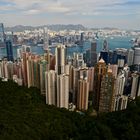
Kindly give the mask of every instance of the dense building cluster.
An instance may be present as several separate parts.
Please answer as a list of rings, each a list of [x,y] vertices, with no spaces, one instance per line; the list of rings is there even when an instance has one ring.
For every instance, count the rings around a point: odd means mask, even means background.
[[[98,112],[108,112],[121,110],[126,109],[128,100],[132,100],[139,96],[140,96],[140,49],[139,44],[136,43],[132,49],[126,49],[120,48],[113,51],[109,50],[107,41],[105,40],[103,44],[103,48],[98,58],[96,48],[97,50],[97,44],[95,39],[91,41],[91,48],[84,53],[73,53],[73,57],[68,57],[66,53],[67,46],[62,44],[58,45],[55,49],[55,55],[52,55],[48,47],[48,40],[49,39],[44,39],[44,48],[45,52],[44,55],[33,54],[30,50],[30,46],[22,45],[22,48],[17,50],[18,55],[18,59],[14,61],[13,54],[12,44],[10,40],[1,40],[5,43],[7,50],[7,58],[3,58],[0,62],[0,76],[5,82],[9,79],[13,80],[22,86],[22,85],[30,87],[36,87],[40,89],[42,95],[46,96],[46,104],[53,105],[62,108],[66,108],[72,110],[77,109],[83,111],[87,110],[91,106]],[[83,34],[81,34],[81,41],[83,41]],[[44,35],[45,38],[47,37]]]

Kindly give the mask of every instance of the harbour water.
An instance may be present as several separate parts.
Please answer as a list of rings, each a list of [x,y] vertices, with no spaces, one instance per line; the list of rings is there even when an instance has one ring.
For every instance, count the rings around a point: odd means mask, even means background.
[[[106,39],[108,43],[108,48],[112,50],[114,50],[116,48],[124,48],[128,49],[132,47],[133,45],[130,41],[132,37],[116,37],[110,38],[111,37],[107,38]],[[69,47],[67,49],[67,53],[69,56],[73,56],[71,55],[75,52],[79,53],[78,52],[82,53],[86,51],[88,48],[89,50],[91,45],[90,41],[86,41],[86,43],[85,41],[83,47],[79,46]],[[44,53],[44,51],[42,47],[32,46],[31,48],[31,52],[36,54],[40,54],[40,55]],[[102,48],[103,44],[102,46],[104,40],[103,38],[99,38],[101,39],[97,40],[97,53],[99,53]],[[0,48],[0,58],[6,57],[6,48]],[[17,56],[17,49],[21,47],[19,46],[15,47],[13,49],[14,58],[18,57]],[[55,51],[55,48],[49,48],[52,50],[50,50],[53,55]]]

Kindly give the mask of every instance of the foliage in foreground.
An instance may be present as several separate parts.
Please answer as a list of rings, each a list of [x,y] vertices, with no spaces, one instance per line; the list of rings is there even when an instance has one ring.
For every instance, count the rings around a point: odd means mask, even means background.
[[[35,88],[31,88],[29,89],[25,87],[20,87],[16,84],[11,81],[7,82],[0,82],[0,140],[110,140],[114,139],[115,140],[136,140],[140,138],[140,98],[137,99],[129,104],[129,106],[127,110],[105,114],[103,114],[97,117],[90,117],[86,115],[81,115],[75,112],[70,112],[64,109],[59,109],[53,106],[49,106],[45,104],[45,100],[43,96],[41,96],[39,90]]]

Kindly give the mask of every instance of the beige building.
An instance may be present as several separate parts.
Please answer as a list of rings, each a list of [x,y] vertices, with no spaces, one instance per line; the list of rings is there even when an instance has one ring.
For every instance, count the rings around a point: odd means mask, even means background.
[[[52,105],[56,105],[56,75],[55,71],[51,70],[47,72],[45,72],[45,79],[46,93],[46,104]]]
[[[139,83],[139,75],[137,73],[133,73],[132,76],[132,84],[130,97],[133,99],[135,99],[137,95]]]
[[[68,110],[69,102],[69,76],[65,74],[60,74],[62,75],[57,75],[57,107],[63,108],[67,108]]]
[[[88,108],[88,103],[89,89],[89,81],[88,83],[87,79],[80,79],[78,82],[78,87],[77,102],[77,108],[80,110],[87,110]]]

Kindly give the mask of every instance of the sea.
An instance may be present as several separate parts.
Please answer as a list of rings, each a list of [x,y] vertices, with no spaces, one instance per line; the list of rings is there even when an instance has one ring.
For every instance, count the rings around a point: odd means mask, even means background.
[[[118,37],[119,36],[115,37],[111,37],[105,38],[107,40],[108,44],[108,49],[113,50],[116,48],[124,48],[128,49],[132,47],[133,45],[134,44],[130,41],[132,38],[133,37],[124,36]],[[74,52],[79,53],[84,53],[88,48],[89,50],[91,46],[91,42],[89,41],[85,41],[83,45],[84,46],[76,46],[68,47],[67,50],[67,54],[68,56],[72,56]],[[36,46],[31,46],[31,51],[32,53],[41,55],[44,54],[44,51],[42,47]],[[97,53],[98,53],[102,50],[103,46],[104,38],[99,38],[97,41]],[[6,48],[0,48],[0,58],[6,57]],[[21,47],[22,46],[15,46],[17,47],[13,47],[14,60],[15,59],[17,58],[17,49]],[[53,55],[55,52],[55,48],[50,48],[50,51]]]

